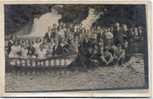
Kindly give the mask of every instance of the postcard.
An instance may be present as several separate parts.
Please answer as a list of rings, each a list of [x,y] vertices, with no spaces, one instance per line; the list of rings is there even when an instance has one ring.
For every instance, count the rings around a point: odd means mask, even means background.
[[[125,97],[132,96],[145,97],[150,96],[151,88],[150,82],[151,80],[151,52],[150,48],[151,40],[150,42],[151,28],[151,21],[150,2],[139,0],[137,2],[128,0],[126,1],[121,0],[119,1],[115,0],[111,1],[66,1],[23,1],[14,0],[10,1],[1,1],[1,12],[2,12],[0,29],[1,41],[1,57],[1,74],[0,79],[2,79],[0,83],[1,88],[0,88],[2,96],[42,96],[59,97],[63,96],[70,97],[78,96],[89,97],[98,97],[105,96],[103,97],[115,96],[119,97],[121,96]]]

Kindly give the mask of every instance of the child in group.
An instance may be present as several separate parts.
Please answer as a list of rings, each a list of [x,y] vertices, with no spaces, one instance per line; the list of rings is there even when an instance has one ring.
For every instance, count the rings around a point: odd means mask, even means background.
[[[125,61],[125,49],[122,48],[121,44],[118,44],[117,46],[117,50],[115,50],[114,60],[116,60],[116,62],[120,65],[122,65]]]
[[[108,48],[105,48],[103,54],[102,56],[101,54],[101,58],[103,62],[105,65],[109,65],[113,63],[113,56],[111,52],[110,52]]]
[[[27,58],[28,56],[27,57],[28,51],[27,49],[26,46],[22,45],[21,48],[21,58]]]
[[[38,58],[42,59],[46,58],[47,52],[47,46],[45,45],[40,45],[40,49],[38,54]]]
[[[20,51],[20,46],[18,42],[16,41],[14,45],[12,45],[11,50],[9,54],[9,58],[17,58],[21,55],[19,55]]]
[[[41,41],[38,39],[37,38],[33,45],[34,50],[35,48],[35,54],[37,58],[38,56],[38,54],[40,50],[40,47]]]
[[[109,28],[105,29],[105,31],[103,37],[104,41],[103,39],[104,43],[104,46],[110,49],[112,45],[114,36],[113,33],[110,32],[110,28]]]

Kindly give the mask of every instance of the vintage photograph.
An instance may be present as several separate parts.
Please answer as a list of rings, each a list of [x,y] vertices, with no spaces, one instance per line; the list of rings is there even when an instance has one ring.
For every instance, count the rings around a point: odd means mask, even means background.
[[[142,4],[122,5],[113,4],[115,5],[105,4],[19,4],[4,4],[5,30],[5,92],[45,92],[68,91],[114,90],[123,89],[148,89],[148,51],[147,34],[146,11],[146,6]]]

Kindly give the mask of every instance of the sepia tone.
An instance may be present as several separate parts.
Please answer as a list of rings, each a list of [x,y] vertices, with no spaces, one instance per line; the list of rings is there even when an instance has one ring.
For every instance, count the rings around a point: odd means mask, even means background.
[[[5,5],[5,46],[6,68],[6,91],[10,92],[23,91],[47,91],[88,90],[121,89],[125,89],[148,88],[147,44],[147,38],[145,9],[145,5]]]

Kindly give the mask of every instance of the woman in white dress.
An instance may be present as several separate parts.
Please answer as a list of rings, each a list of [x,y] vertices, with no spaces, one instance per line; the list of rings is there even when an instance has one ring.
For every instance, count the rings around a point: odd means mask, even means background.
[[[47,50],[46,45],[42,45],[41,44],[40,49],[38,53],[38,58],[42,59],[46,58]]]
[[[40,46],[41,42],[40,43],[37,39],[36,41],[33,45],[33,46],[35,49],[35,54],[37,58],[40,50]]]
[[[24,58],[28,58],[27,53],[28,55],[28,51],[26,47],[25,46],[21,46],[21,57]]]
[[[9,53],[9,58],[16,58],[20,57],[19,52],[20,54],[21,49],[20,51],[21,48],[17,41],[16,41],[14,45],[12,45],[10,55]]]

